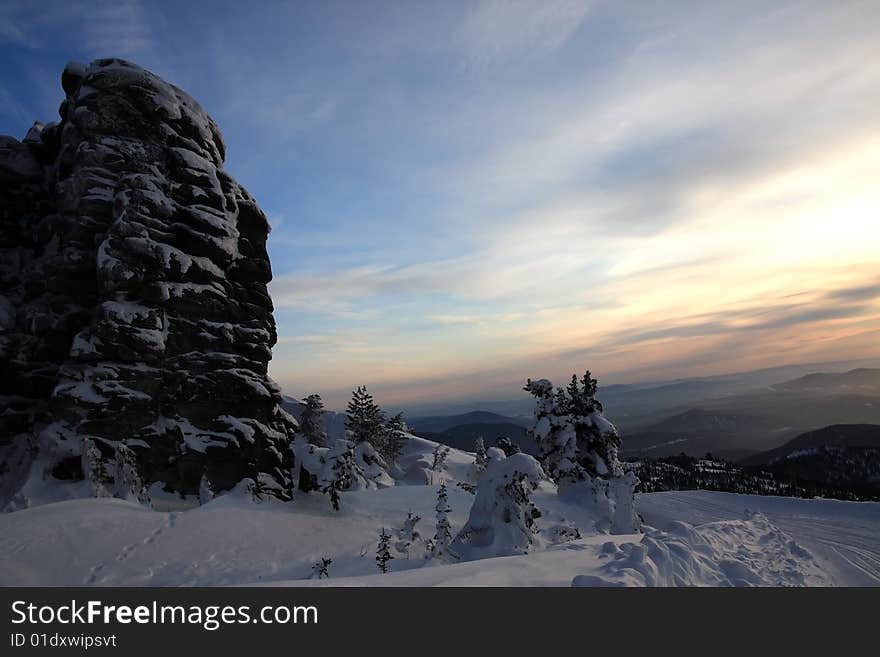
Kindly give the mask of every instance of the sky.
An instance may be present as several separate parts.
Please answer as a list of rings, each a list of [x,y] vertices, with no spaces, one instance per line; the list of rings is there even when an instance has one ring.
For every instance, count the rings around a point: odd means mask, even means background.
[[[273,227],[269,241],[279,339],[269,372],[293,396],[320,392],[332,407],[341,407],[354,386],[364,383],[386,405],[473,398],[515,399],[525,377],[565,379],[588,368],[605,384],[718,374],[795,363],[880,357],[880,2],[619,1],[254,2],[0,2],[0,132],[21,138],[34,120],[53,120],[62,96],[59,74],[67,61],[117,56],[136,62],[190,92],[218,122],[228,145],[226,167],[256,197]]]

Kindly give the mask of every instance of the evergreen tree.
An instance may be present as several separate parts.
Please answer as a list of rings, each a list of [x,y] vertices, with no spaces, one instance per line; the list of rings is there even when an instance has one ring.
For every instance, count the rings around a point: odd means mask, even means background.
[[[207,470],[205,469],[200,480],[198,496],[200,505],[208,504],[214,497],[214,492],[207,474]]]
[[[325,458],[325,472],[322,479],[322,491],[329,494],[332,505],[335,511],[340,511],[340,491],[351,489],[355,484],[364,480],[363,472],[356,462],[353,444],[349,440],[337,439],[333,447],[328,452]]]
[[[414,545],[421,541],[421,535],[415,527],[417,523],[421,520],[420,516],[414,514],[409,511],[403,525],[398,532],[398,539],[395,545],[395,549],[409,558],[410,552]]]
[[[149,505],[149,496],[142,480],[136,455],[127,445],[120,441],[116,444],[114,455],[114,479],[113,496],[120,499],[136,501],[142,504]]]
[[[366,386],[359,386],[352,394],[352,398],[348,405],[346,427],[351,437],[354,442],[370,442],[376,449],[381,451],[384,434],[384,418],[381,410],[375,402],[371,394],[367,392]]]
[[[450,546],[452,538],[448,517],[448,513],[452,510],[448,502],[446,483],[442,483],[438,491],[437,503],[435,507],[436,515],[436,520],[435,535],[432,540],[431,545],[431,558],[445,561],[458,560],[458,555],[454,552]]]
[[[619,462],[617,458],[618,436],[615,427],[601,415],[601,406],[595,398],[597,384],[587,371],[580,383],[574,374],[566,389],[558,388],[554,391],[552,383],[545,379],[535,381],[529,380],[524,388],[536,398],[535,422],[530,432],[538,444],[541,461],[547,473],[560,484],[583,481],[590,477],[606,475],[613,471],[619,474]]]
[[[381,530],[379,537],[379,542],[377,548],[377,554],[375,559],[379,570],[383,573],[387,573],[388,566],[387,565],[389,561],[394,559],[390,552],[389,547],[390,534],[386,534],[384,527]]]
[[[306,439],[311,444],[321,447],[326,446],[327,440],[327,435],[323,428],[322,421],[322,417],[325,411],[323,402],[319,394],[311,394],[305,398],[302,402],[304,406],[300,419],[300,432]]]
[[[479,436],[475,442],[475,455],[474,468],[477,475],[478,475],[484,471],[487,465],[487,458],[486,449],[483,437]]]
[[[433,451],[433,459],[431,469],[434,472],[442,472],[445,468],[446,459],[450,451],[450,448],[441,444],[437,444]]]
[[[336,511],[340,511],[340,498],[338,490],[335,486],[330,488],[329,495],[332,507]]]
[[[333,560],[329,558],[321,558],[321,560],[315,563],[312,567],[312,572],[311,579],[318,579],[329,578],[329,567]]]
[[[560,495],[571,486],[586,484],[591,491],[588,495],[609,511],[608,526],[615,532],[637,531],[639,524],[638,517],[633,508],[633,496],[638,480],[632,473],[625,473],[619,459],[620,438],[615,426],[604,417],[601,404],[595,397],[598,387],[597,381],[587,370],[580,380],[574,374],[567,387],[554,389],[553,384],[545,379],[529,380],[524,388],[536,398],[535,420],[530,433],[537,443],[541,462],[546,473],[558,483]]]
[[[382,441],[382,448],[380,452],[388,465],[392,466],[400,454],[408,439],[409,428],[403,420],[402,413],[398,413],[385,423],[384,430],[384,438]]]
[[[81,446],[82,451],[81,460],[84,477],[90,484],[94,497],[107,497],[107,492],[104,485],[108,478],[105,467],[102,454],[94,441],[89,438],[83,438]]]

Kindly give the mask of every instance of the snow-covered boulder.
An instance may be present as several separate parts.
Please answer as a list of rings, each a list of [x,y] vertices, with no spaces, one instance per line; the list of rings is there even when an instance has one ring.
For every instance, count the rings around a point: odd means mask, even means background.
[[[180,493],[196,495],[204,474],[215,491],[228,490],[244,477],[273,479],[272,491],[289,491],[290,451],[286,448],[296,422],[281,408],[281,393],[266,373],[276,335],[267,283],[272,276],[266,246],[269,224],[255,201],[223,168],[225,145],[216,124],[190,95],[136,65],[114,58],[67,66],[61,78],[66,97],[60,107],[61,123],[34,126],[23,142],[0,136],[0,311],[0,409],[1,460],[22,464],[32,480],[73,482],[82,479],[81,444],[88,437],[109,463],[120,441],[133,452],[144,485],[156,483]],[[29,477],[20,470],[6,475],[17,484],[0,487],[5,499]]]

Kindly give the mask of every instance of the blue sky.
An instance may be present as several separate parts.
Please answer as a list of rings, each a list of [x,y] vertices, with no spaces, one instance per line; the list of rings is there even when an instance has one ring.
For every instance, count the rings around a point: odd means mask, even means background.
[[[34,119],[53,120],[62,97],[59,75],[66,61],[118,56],[137,62],[189,91],[219,123],[228,145],[226,168],[254,194],[274,225],[270,241],[279,337],[271,373],[293,395],[319,391],[337,407],[355,384],[366,383],[388,404],[472,397],[510,398],[526,376],[562,377],[589,367],[606,383],[719,373],[796,362],[880,356],[880,229],[876,220],[880,205],[880,48],[877,44],[880,4],[873,2],[576,2],[571,0],[452,2],[8,2],[0,3],[0,131],[21,137]]]

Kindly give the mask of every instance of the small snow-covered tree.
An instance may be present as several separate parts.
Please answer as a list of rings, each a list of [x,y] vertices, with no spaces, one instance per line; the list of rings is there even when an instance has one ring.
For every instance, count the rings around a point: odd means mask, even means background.
[[[323,402],[319,394],[312,394],[303,399],[303,410],[299,422],[300,429],[299,432],[304,436],[308,443],[318,446],[325,446],[327,442],[327,435],[323,428],[322,417],[325,411]]]
[[[337,439],[332,447],[323,458],[324,466],[320,481],[321,489],[330,496],[332,506],[336,511],[340,511],[340,499],[339,492],[352,489],[364,480],[363,472],[355,460],[354,445],[349,441],[342,439]]]
[[[339,489],[335,487],[331,487],[329,490],[329,496],[332,506],[335,511],[339,511],[341,507],[340,504],[340,500]]]
[[[402,413],[398,413],[387,421],[384,425],[384,435],[382,441],[382,447],[380,452],[388,465],[392,465],[399,456],[404,446],[409,439],[407,435],[409,428],[403,419]]]
[[[526,553],[532,548],[537,532],[536,520],[541,514],[530,500],[531,493],[546,477],[539,463],[528,454],[518,453],[505,458],[495,457],[489,460],[488,466],[480,479],[468,520],[450,546],[464,558],[473,559]]]
[[[149,497],[142,479],[136,455],[127,445],[121,441],[116,444],[114,455],[114,479],[113,496],[120,499],[135,501],[142,504],[149,504]]]
[[[198,494],[199,504],[202,505],[206,504],[214,498],[214,492],[206,471],[208,470],[204,469],[199,484],[199,490]]]
[[[416,515],[409,511],[405,520],[402,526],[397,533],[397,540],[394,547],[399,552],[409,558],[414,546],[421,543],[422,541],[420,532],[416,529],[416,525],[421,519],[420,515]]]
[[[390,552],[390,546],[389,542],[391,538],[390,534],[386,533],[384,527],[380,531],[378,546],[377,547],[376,561],[378,569],[383,573],[387,573],[388,567],[387,565],[389,561],[394,559]]]
[[[431,467],[431,470],[435,472],[441,472],[445,470],[446,464],[446,460],[450,451],[450,448],[441,444],[437,444],[433,451],[433,459]]]
[[[356,443],[366,441],[379,448],[384,436],[384,418],[382,412],[365,386],[359,386],[353,393],[348,405],[346,427],[352,440]]]
[[[312,566],[312,572],[311,579],[318,579],[329,578],[329,567],[332,563],[332,559],[328,558],[322,558]]]
[[[435,560],[448,562],[459,560],[459,555],[451,548],[452,536],[448,516],[452,509],[448,502],[448,496],[445,483],[442,483],[438,491],[437,503],[435,507],[436,515],[436,525],[435,534],[431,542],[431,552],[430,557]]]
[[[487,465],[487,458],[486,449],[483,437],[479,436],[475,442],[475,454],[474,469],[476,474],[478,475],[484,471]]]
[[[92,491],[94,497],[107,497],[108,495],[105,487],[105,483],[108,479],[106,470],[101,452],[94,441],[89,438],[83,438],[81,446],[82,451],[81,456],[82,468],[85,480],[90,484]]]

